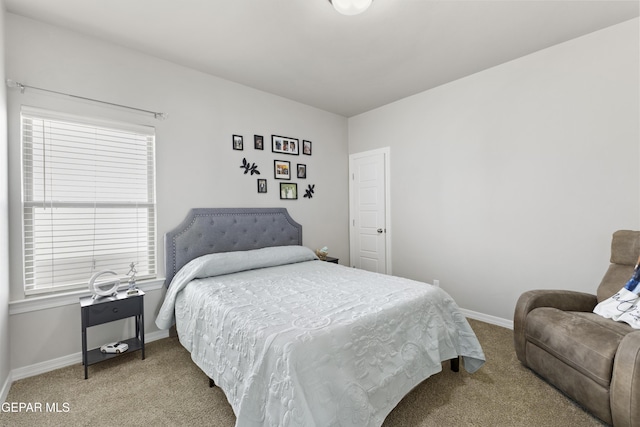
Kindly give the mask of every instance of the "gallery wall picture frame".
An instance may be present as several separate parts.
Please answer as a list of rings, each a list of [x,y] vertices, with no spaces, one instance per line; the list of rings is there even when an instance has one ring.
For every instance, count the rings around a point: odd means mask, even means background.
[[[281,180],[291,180],[290,162],[281,160],[274,160],[274,178]]]
[[[295,183],[280,183],[280,199],[287,200],[295,200],[298,198],[297,191],[297,184]]]
[[[303,148],[302,153],[305,155],[312,155],[312,142],[307,140],[303,140]]]
[[[272,135],[272,152],[286,154],[295,155],[299,155],[299,139],[293,138],[285,137],[277,135]]]
[[[297,178],[302,179],[306,179],[307,175],[306,169],[306,165],[304,164],[297,164]]]
[[[260,193],[267,193],[267,180],[265,179],[257,179],[257,192]]]
[[[236,150],[243,150],[243,136],[234,134],[232,140],[233,138],[233,149]]]
[[[262,150],[264,149],[264,145],[263,136],[261,135],[254,135],[254,149],[258,150]]]

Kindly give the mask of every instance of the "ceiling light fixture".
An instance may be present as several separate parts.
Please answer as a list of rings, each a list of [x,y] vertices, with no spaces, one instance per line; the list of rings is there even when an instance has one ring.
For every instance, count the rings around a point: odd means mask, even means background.
[[[372,2],[372,0],[328,0],[334,6],[335,10],[344,15],[356,15],[362,13],[368,9]]]

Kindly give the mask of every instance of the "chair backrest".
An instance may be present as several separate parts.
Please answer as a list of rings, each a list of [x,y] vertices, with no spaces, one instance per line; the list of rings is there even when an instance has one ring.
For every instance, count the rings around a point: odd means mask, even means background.
[[[611,263],[600,284],[597,291],[597,298],[598,302],[608,298],[614,294],[622,288],[632,276],[634,268],[638,260],[640,253],[640,231],[623,230],[619,230],[613,233],[611,248]]]

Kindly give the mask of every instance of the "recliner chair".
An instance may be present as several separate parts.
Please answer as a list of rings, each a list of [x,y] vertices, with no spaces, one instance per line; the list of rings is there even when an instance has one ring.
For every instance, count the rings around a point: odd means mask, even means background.
[[[523,293],[517,303],[514,315],[514,343],[517,356],[523,365],[529,368],[570,397],[598,418],[616,427],[625,426],[640,426],[640,330],[634,329],[627,324],[604,318],[592,312],[597,303],[610,297],[623,287],[631,277],[640,253],[640,231],[621,230],[614,232],[611,247],[611,263],[600,284],[595,295],[580,292],[556,290],[534,290]]]

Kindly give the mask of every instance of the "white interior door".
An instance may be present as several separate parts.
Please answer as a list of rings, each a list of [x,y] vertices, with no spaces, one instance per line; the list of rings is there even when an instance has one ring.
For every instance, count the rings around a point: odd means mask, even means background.
[[[349,160],[350,182],[349,190],[350,198],[350,258],[352,267],[358,268],[381,273],[391,274],[390,250],[389,187],[389,148],[385,148],[351,155]]]

